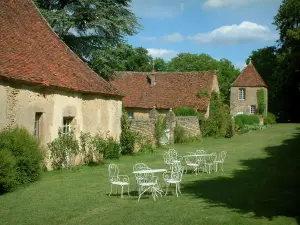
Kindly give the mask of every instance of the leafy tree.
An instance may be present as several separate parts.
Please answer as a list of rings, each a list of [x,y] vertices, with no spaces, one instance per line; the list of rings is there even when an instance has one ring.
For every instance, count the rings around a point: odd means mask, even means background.
[[[277,27],[277,28],[280,32],[280,40],[282,44],[286,44],[286,39],[288,35],[290,36],[291,34],[287,34],[290,32],[296,29],[300,24],[300,1],[298,0],[283,0],[283,1],[276,16],[274,18],[274,23]]]
[[[220,89],[220,91],[223,96],[224,102],[229,105],[230,92],[229,91],[231,83],[234,81],[239,74],[239,70],[234,68],[234,65],[230,61],[226,59],[222,59],[218,61],[214,59],[210,56],[206,54],[199,54],[181,53],[176,57],[171,60],[168,64],[167,70],[170,71],[186,72],[191,71],[201,71],[214,70],[218,70],[218,78]]]
[[[277,50],[275,46],[270,46],[253,51],[247,60],[246,59],[247,64],[249,63],[250,59],[260,75],[268,86],[268,110],[275,113],[280,107],[279,97],[282,86],[282,79],[278,79],[276,76],[275,72],[277,71],[278,63],[277,54]]]
[[[147,49],[140,47],[134,48],[130,45],[126,44],[122,44],[117,47],[108,48],[104,51],[98,54],[92,59],[91,59],[89,63],[92,68],[98,73],[102,75],[102,77],[107,78],[115,71],[132,71],[147,72],[152,70],[152,63],[153,59],[148,53]]]
[[[218,63],[218,69],[217,67],[218,73],[218,81],[221,94],[223,95],[224,103],[229,104],[230,96],[230,89],[231,85],[240,73],[240,70],[235,68],[233,64],[229,60],[225,59],[221,59]]]
[[[98,58],[97,60],[102,63],[101,66],[106,67],[105,71],[109,69],[109,65],[107,62],[111,60],[114,56],[109,54],[115,51],[110,51],[110,48],[119,47],[124,41],[126,36],[134,35],[141,26],[138,24],[136,16],[130,11],[130,4],[131,0],[34,0],[35,3],[52,28],[69,47],[83,59],[90,61]],[[99,72],[99,64],[91,63],[92,68]],[[99,59],[99,55],[104,55],[103,58]]]
[[[282,106],[279,113],[287,115],[287,119],[294,121],[300,121],[299,115],[300,113],[300,106],[296,103],[296,99],[300,99],[300,63],[299,65],[300,57],[300,9],[300,0],[283,0],[278,12],[274,19],[275,19],[274,23],[277,27],[280,32],[280,46],[277,57],[279,64],[275,73],[275,77],[281,82],[281,91],[280,93]]]
[[[193,71],[201,71],[214,70],[218,68],[218,62],[210,56],[206,54],[200,54],[200,55],[188,53],[180,53],[169,62],[168,67],[168,71],[184,72]]]
[[[161,58],[156,58],[153,60],[154,66],[155,71],[160,72],[162,72],[167,71],[168,63],[167,65],[167,61],[166,63],[165,60]]]

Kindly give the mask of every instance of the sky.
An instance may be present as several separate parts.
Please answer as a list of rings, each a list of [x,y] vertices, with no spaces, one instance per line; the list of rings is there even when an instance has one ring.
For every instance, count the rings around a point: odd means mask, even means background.
[[[131,9],[139,19],[139,23],[144,27],[134,36],[128,37],[128,42],[134,47],[145,47],[153,57],[161,57],[168,61],[179,53],[208,54],[218,60],[225,58],[229,60],[238,68],[242,69],[245,65],[245,61],[253,51],[267,46],[276,45],[279,34],[275,27],[272,23],[282,0],[132,0]]]

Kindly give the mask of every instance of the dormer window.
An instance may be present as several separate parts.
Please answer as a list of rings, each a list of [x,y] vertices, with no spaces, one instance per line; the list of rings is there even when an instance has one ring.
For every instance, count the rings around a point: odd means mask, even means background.
[[[245,88],[240,88],[239,91],[239,100],[245,100],[246,92]]]

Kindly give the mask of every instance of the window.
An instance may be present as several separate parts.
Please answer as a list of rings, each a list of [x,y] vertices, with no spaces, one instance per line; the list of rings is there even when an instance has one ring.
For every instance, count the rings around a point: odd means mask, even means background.
[[[67,134],[70,133],[71,129],[71,122],[72,124],[73,117],[63,117],[63,123],[62,132],[63,134]]]
[[[250,108],[250,114],[255,114],[256,112],[256,106],[255,105],[251,105]]]
[[[133,112],[128,112],[128,115],[129,119],[133,119],[134,117],[134,116]]]
[[[37,112],[35,113],[34,128],[34,136],[39,137],[41,136],[41,120],[42,114],[41,112]]]
[[[239,91],[239,100],[245,100],[246,91],[245,88],[240,88]]]

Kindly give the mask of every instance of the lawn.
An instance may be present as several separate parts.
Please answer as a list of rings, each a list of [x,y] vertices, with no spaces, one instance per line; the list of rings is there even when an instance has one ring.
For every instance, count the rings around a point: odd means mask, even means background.
[[[146,224],[165,225],[188,224],[221,225],[230,224],[255,224],[259,225],[268,224],[288,225],[300,224],[300,187],[299,182],[300,166],[300,125],[292,124],[280,124],[266,130],[252,132],[229,139],[205,139],[200,143],[192,143],[172,146],[183,156],[185,152],[203,149],[209,152],[219,152],[225,149],[228,153],[224,166],[224,171],[210,174],[187,174],[183,176],[182,190],[182,196],[167,195],[154,202],[150,195],[138,201],[136,196],[127,197],[125,194],[123,199],[116,195],[108,196],[110,186],[108,179],[107,166],[111,161],[107,161],[103,166],[85,167],[70,170],[45,172],[41,180],[26,187],[22,187],[14,192],[0,196],[0,225],[15,225],[32,224],[43,225],[52,224],[74,224],[87,225],[98,224],[105,225],[120,224],[141,225]],[[164,168],[162,153],[165,149],[158,149],[156,153],[148,155],[126,156],[117,161],[112,161],[118,165],[121,173],[129,175],[131,179],[131,190],[135,189],[132,167],[136,162],[143,162],[152,168]]]

